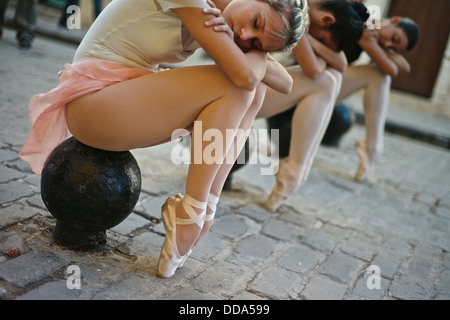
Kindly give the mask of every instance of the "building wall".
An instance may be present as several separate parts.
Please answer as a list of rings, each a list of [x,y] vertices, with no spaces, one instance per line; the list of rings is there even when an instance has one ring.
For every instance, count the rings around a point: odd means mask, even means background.
[[[432,97],[429,99],[424,99],[411,94],[398,91],[393,91],[391,95],[391,102],[405,107],[418,110],[422,109],[428,112],[445,118],[450,119],[450,58],[450,37],[447,43],[447,49],[443,59],[442,64]],[[365,0],[364,3],[366,6],[375,5],[380,6],[382,17],[386,17],[389,10],[390,0]],[[370,61],[367,55],[362,55],[362,56],[357,63],[364,64]]]

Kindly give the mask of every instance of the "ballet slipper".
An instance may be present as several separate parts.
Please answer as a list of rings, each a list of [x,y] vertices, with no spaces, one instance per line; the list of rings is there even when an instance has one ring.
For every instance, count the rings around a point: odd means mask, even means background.
[[[372,165],[366,150],[366,140],[361,140],[355,144],[356,151],[358,155],[360,162],[354,178],[357,181],[361,181],[367,178],[367,177],[369,173],[372,169]]]
[[[166,236],[161,251],[157,267],[157,273],[159,277],[169,278],[173,276],[175,272],[186,259],[188,255],[192,252],[192,249],[188,251],[185,255],[180,255],[176,241],[176,225],[185,225],[196,224],[199,228],[203,228],[204,219],[206,212],[206,203],[196,201],[196,200],[188,196],[182,197],[180,194],[175,197],[171,196],[166,201],[162,208],[162,218],[166,232]],[[176,206],[180,203],[182,203],[186,212],[190,217],[190,219],[182,219],[176,217]],[[199,214],[196,213],[193,207],[195,207],[204,210]]]
[[[290,170],[287,166],[287,161],[285,160],[280,163],[279,169],[276,175],[276,184],[270,195],[264,204],[265,208],[271,211],[275,211],[282,202],[286,200],[289,196],[295,192],[299,186],[299,180],[298,175]]]
[[[211,213],[206,214],[204,222],[212,221],[214,218],[216,210],[216,207],[219,200],[219,197],[216,196],[212,194],[209,194],[208,199],[207,208],[209,208],[211,212]],[[187,259],[191,254],[195,248],[195,247],[198,243],[198,239],[194,244],[193,246],[183,258],[178,268],[181,268],[184,264]],[[183,197],[181,194],[177,194],[178,199],[183,199]]]

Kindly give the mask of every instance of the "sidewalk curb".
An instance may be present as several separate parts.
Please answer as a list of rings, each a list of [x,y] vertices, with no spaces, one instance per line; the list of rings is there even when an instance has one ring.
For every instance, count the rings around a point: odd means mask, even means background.
[[[421,130],[415,129],[388,119],[385,125],[385,131],[396,134],[408,137],[417,140],[435,145],[443,148],[450,149],[450,137],[443,136],[438,134]],[[364,114],[359,112],[355,112],[356,122],[363,125],[364,125],[365,121]]]

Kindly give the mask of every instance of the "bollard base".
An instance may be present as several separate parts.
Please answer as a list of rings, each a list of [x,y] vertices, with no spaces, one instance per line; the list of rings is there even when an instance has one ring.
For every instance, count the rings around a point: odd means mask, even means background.
[[[106,235],[106,230],[95,231],[85,230],[80,230],[76,229],[71,225],[66,224],[57,220],[53,236],[55,242],[60,245],[66,247],[70,249],[75,250],[97,249],[103,247],[106,243],[107,236]]]

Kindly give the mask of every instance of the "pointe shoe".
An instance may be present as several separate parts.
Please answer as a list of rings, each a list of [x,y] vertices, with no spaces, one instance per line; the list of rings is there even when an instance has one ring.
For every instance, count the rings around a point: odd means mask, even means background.
[[[265,208],[271,211],[275,211],[281,203],[287,199],[291,194],[295,192],[299,185],[299,180],[298,175],[288,170],[286,166],[286,160],[280,163],[279,169],[276,175],[276,184],[270,195],[264,204]]]
[[[218,204],[219,198],[213,194],[209,194],[207,206],[212,212],[213,213],[207,214],[206,214],[204,222],[212,221],[214,219],[216,208],[217,202]],[[179,266],[178,265],[178,269],[182,267],[187,259],[191,254],[195,248],[195,243],[194,245],[183,258]],[[183,199],[183,195],[179,194],[178,193],[176,197],[180,199],[181,200]]]
[[[366,150],[366,142],[365,140],[361,140],[355,144],[356,151],[358,155],[360,161],[359,166],[355,175],[354,179],[357,181],[361,181],[365,179],[368,175],[372,169],[371,161],[370,160]]]
[[[189,219],[176,218],[176,207],[182,200],[181,194],[176,197],[172,196],[168,198],[162,208],[162,218],[166,232],[166,236],[161,251],[157,267],[157,275],[161,277],[168,278],[172,277],[177,269],[183,264],[187,257],[192,252],[192,248],[184,255],[180,255],[176,241],[176,224],[181,225],[196,224],[201,228],[203,225],[206,209],[201,214],[197,214],[191,207],[187,209],[185,205],[186,211],[191,218]],[[201,205],[203,203],[196,202]]]
[[[190,255],[192,252],[194,248],[193,246],[183,257],[178,267],[176,268],[178,269],[182,267],[187,259]],[[183,200],[184,196],[182,194],[178,193],[176,196],[176,199]]]

